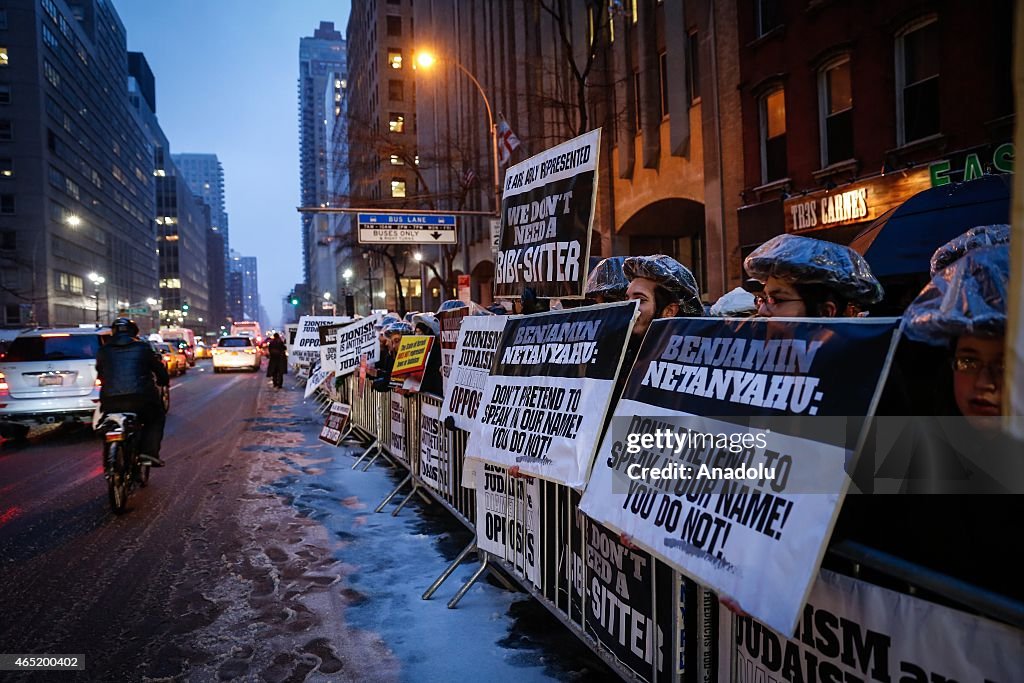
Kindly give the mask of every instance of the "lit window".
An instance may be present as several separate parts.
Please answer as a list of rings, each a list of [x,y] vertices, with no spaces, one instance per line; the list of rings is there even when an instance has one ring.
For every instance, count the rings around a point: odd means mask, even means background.
[[[391,196],[397,198],[402,198],[406,197],[406,183],[404,179],[398,178],[393,178],[391,182]]]
[[[898,143],[903,144],[939,133],[939,40],[937,23],[933,17],[911,26],[896,38],[897,121],[898,125]]]
[[[388,63],[391,68],[396,69],[402,69],[402,53],[400,49],[394,48],[389,48],[388,53]]]
[[[821,162],[824,167],[853,157],[852,111],[853,107],[849,58],[845,57],[838,61],[826,66],[819,74],[819,105],[820,117],[819,124],[821,140]]]
[[[765,183],[781,179],[787,176],[786,134],[785,105],[784,90],[780,88],[763,96],[760,101],[760,119],[762,176]]]
[[[391,113],[389,121],[389,130],[393,133],[404,133],[404,113]]]
[[[390,164],[398,166],[404,165],[403,160],[396,154],[391,154],[390,157]]]
[[[0,46],[0,67],[8,66],[9,62],[8,49],[6,46]]]

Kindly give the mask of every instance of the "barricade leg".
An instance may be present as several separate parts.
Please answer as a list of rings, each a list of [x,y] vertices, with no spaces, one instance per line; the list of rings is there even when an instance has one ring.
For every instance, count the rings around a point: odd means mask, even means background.
[[[392,516],[396,516],[415,494],[419,493],[420,497],[429,504],[433,502],[432,500],[421,491],[419,482],[414,482],[413,488],[392,513]],[[413,477],[410,473],[409,478]]]
[[[372,464],[380,457],[384,454],[383,448],[378,448],[376,453],[367,463],[364,467],[362,471],[367,471]],[[387,460],[387,458],[384,459]]]
[[[450,609],[454,609],[459,602],[478,579],[489,569],[488,565],[489,561],[487,556],[484,554],[480,566],[463,586],[459,590],[448,603],[447,606]]]
[[[375,513],[380,513],[384,508],[399,492],[408,482],[412,480],[412,474],[410,473],[406,478],[401,481],[395,489],[391,491],[375,509]],[[414,489],[415,491],[415,484]]]
[[[459,553],[452,563],[449,564],[439,577],[435,580],[421,597],[422,600],[429,600],[436,591],[451,575],[455,570],[466,558],[471,553],[477,551],[476,539],[475,536],[470,543]]]
[[[372,452],[376,450],[378,453],[381,449],[381,445],[378,439],[375,438],[356,461],[351,468],[354,469]]]

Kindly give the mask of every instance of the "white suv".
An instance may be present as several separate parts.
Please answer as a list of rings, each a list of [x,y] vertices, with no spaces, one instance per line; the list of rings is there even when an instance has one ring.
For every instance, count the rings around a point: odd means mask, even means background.
[[[65,328],[35,330],[23,333],[14,340],[0,359],[0,421],[27,424],[77,420],[89,422],[99,399],[99,387],[96,370],[96,356],[99,349],[109,338],[109,328]]]
[[[261,361],[261,354],[252,337],[244,335],[221,337],[213,351],[213,370],[217,373],[230,369],[243,369],[256,372],[260,371]]]

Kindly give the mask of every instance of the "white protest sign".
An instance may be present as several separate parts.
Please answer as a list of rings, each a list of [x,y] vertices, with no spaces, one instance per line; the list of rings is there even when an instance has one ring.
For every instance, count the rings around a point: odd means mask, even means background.
[[[1024,683],[1024,633],[1011,627],[828,571],[822,570],[810,593],[795,634],[791,639],[748,617],[737,617],[720,608],[720,677],[733,669],[729,658],[735,658],[737,681],[849,681],[946,683]],[[735,637],[728,636],[729,625],[735,627]]]
[[[452,465],[450,451],[450,434],[440,419],[440,407],[424,400],[421,407],[421,426],[419,476],[428,486],[441,493],[452,494],[454,490]]]
[[[374,328],[379,322],[380,316],[375,314],[368,317],[360,319],[350,324],[340,328],[336,332],[336,360],[338,376],[343,376],[353,373],[360,365],[360,357],[365,354],[368,363],[376,363],[379,359],[380,346],[378,336],[378,331]]]
[[[403,397],[395,392],[390,392],[389,408],[391,427],[391,436],[387,446],[390,453],[404,461],[408,462],[407,446],[405,429],[406,417]]]
[[[677,318],[656,321],[646,335],[602,443],[580,509],[612,530],[630,535],[636,543],[700,583],[737,601],[743,610],[782,632],[791,634],[814,579],[850,478],[847,473],[861,430],[847,428],[847,415],[870,415],[895,341],[896,319],[814,320]]]
[[[306,383],[304,394],[304,398],[307,398],[329,378],[333,375],[333,373],[318,366],[313,368],[313,369],[309,378]]]
[[[326,316],[302,316],[299,321],[295,339],[289,352],[291,363],[312,363],[320,361],[320,347],[321,343],[319,331],[320,326],[347,323],[350,319],[346,317]]]
[[[513,565],[518,572],[536,585],[540,585],[539,569],[541,548],[540,529],[540,506],[539,483],[535,478],[514,478],[507,476],[505,468],[484,463],[477,473],[477,544],[480,549],[501,557]]]
[[[620,302],[527,316],[511,316],[505,326],[485,386],[477,426],[473,427],[466,451],[467,456],[507,467],[518,466],[522,472],[580,489],[584,488],[625,349],[637,312],[636,302]]]
[[[483,392],[492,361],[508,316],[470,316],[463,320],[460,328],[449,379],[445,387],[445,396],[441,414],[442,421],[451,416],[459,429],[470,431],[479,424],[479,409],[483,402]]]

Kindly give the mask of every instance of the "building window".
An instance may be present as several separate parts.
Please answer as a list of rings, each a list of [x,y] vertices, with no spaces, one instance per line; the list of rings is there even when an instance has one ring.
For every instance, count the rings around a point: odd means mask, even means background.
[[[0,157],[0,177],[14,177],[14,167],[13,160],[8,157]]]
[[[84,290],[84,282],[82,277],[68,273],[56,271],[56,287],[58,291],[73,294],[82,294]]]
[[[659,56],[660,92],[660,117],[663,118],[669,114],[668,87],[668,73],[667,52],[661,52]]]
[[[388,63],[391,68],[396,69],[402,69],[403,62],[401,49],[395,48],[388,48]]]
[[[404,165],[404,162],[400,156],[396,154],[390,154],[390,161],[391,165],[399,166]]]
[[[819,72],[819,98],[821,149],[821,162],[823,167],[845,160],[853,158],[852,97],[850,62],[848,57],[844,57],[840,60],[829,64]]]
[[[397,101],[404,101],[404,82],[399,79],[389,79],[388,84],[388,96],[390,100]]]
[[[896,38],[896,56],[898,145],[904,144],[939,133],[939,37],[935,18],[931,17],[911,26]]]
[[[764,184],[787,177],[785,101],[784,90],[779,88],[763,96],[760,101],[760,121],[762,176]]]
[[[9,57],[8,48],[5,46],[0,46],[0,67],[4,67],[8,66],[9,62]]]
[[[7,84],[0,84],[0,104],[10,104],[12,100],[11,91],[11,86]]]
[[[53,87],[60,88],[60,75],[48,60],[44,60],[43,69],[44,67],[44,75]]]
[[[402,34],[402,22],[400,16],[388,15],[386,17],[386,32],[388,37],[400,37]]]
[[[13,125],[10,120],[0,119],[0,141],[13,141]]]
[[[0,214],[6,214],[8,215],[16,213],[16,209],[15,196],[12,194],[2,194],[0,197]]]
[[[15,250],[17,246],[16,231],[12,230],[0,231],[0,250]]]
[[[406,197],[406,180],[396,177],[391,179],[391,196],[397,198],[402,198]]]
[[[631,6],[631,20],[634,24],[638,22],[638,4],[641,0],[628,0]]]
[[[389,130],[393,133],[404,133],[404,114],[392,112],[389,118]]]
[[[640,91],[640,75],[638,70],[635,70],[633,76],[633,89],[634,103],[635,129],[638,134],[642,129],[642,105]]]
[[[781,15],[779,7],[779,0],[757,0],[756,9],[757,36],[760,37],[765,35],[781,25]]]
[[[687,79],[688,95],[690,103],[694,104],[700,101],[699,58],[698,33],[695,30],[694,32],[689,33],[686,45],[687,51]]]
[[[0,9],[0,30],[8,28],[8,24],[7,9]]]
[[[57,50],[59,46],[58,40],[46,24],[43,24],[42,29],[42,36],[43,42],[53,50]]]

